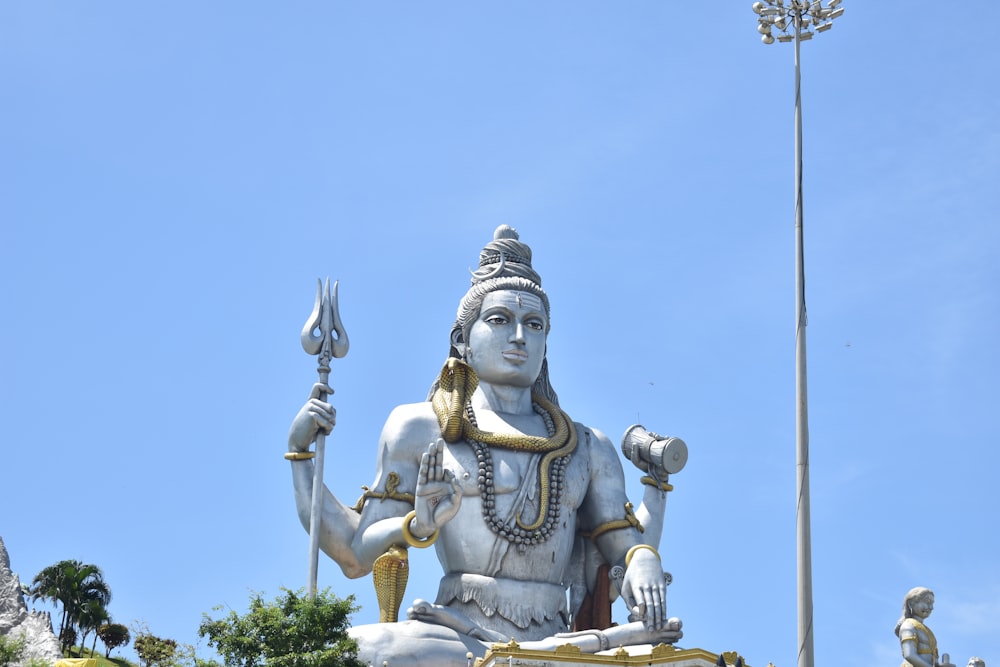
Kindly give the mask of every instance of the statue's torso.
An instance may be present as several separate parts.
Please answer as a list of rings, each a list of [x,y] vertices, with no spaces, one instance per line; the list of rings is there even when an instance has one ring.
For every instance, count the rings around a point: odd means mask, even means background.
[[[446,573],[472,573],[496,577],[561,584],[571,555],[577,524],[577,514],[589,485],[590,474],[585,436],[568,464],[561,490],[550,488],[550,503],[558,496],[560,514],[551,534],[541,544],[525,545],[509,542],[489,528],[483,515],[483,492],[478,482],[479,468],[474,449],[466,442],[449,445],[446,463],[459,477],[463,494],[462,511],[441,530],[438,554]],[[493,448],[491,452],[494,474],[493,502],[498,516],[506,519],[519,510],[522,523],[530,524],[538,518],[541,496],[539,465],[541,454]]]
[[[482,491],[478,483],[479,465],[472,446],[464,441],[447,444],[445,451],[445,466],[457,475],[462,491],[462,505],[457,515],[442,528],[435,548],[445,573],[470,573],[500,578],[561,584],[572,553],[580,508],[590,485],[590,448],[592,438],[586,428],[577,425],[578,444],[568,463],[559,496],[560,518],[545,542],[520,548],[494,533],[484,520]],[[383,450],[374,489],[381,491],[388,473],[396,472],[400,479],[399,491],[414,493],[421,456],[429,445],[441,436],[436,416],[429,402],[401,406],[394,411],[383,434]],[[522,523],[532,523],[538,515],[540,496],[538,464],[542,455],[491,446],[494,475],[493,501],[498,515],[505,518],[520,492],[528,491],[521,510]],[[492,413],[477,413],[480,429],[494,432],[519,432],[529,435],[547,435],[544,422],[539,416],[501,417]],[[400,515],[400,508],[382,505],[379,501],[370,501],[361,520],[362,527],[388,515]],[[498,546],[503,553],[501,559],[496,556]]]
[[[911,641],[916,643],[917,653],[932,664],[936,664],[938,658],[937,641],[931,629],[917,619],[913,618],[908,618],[901,624],[899,635],[901,642]],[[903,667],[909,667],[909,663],[904,660]]]

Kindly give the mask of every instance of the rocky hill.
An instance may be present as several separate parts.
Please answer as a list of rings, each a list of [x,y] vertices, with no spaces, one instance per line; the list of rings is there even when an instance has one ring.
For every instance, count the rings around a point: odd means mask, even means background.
[[[15,639],[23,638],[27,644],[22,660],[22,665],[33,659],[43,661],[48,664],[54,664],[61,656],[57,639],[53,632],[50,615],[46,612],[28,611],[19,578],[11,569],[9,555],[0,536],[0,635]]]

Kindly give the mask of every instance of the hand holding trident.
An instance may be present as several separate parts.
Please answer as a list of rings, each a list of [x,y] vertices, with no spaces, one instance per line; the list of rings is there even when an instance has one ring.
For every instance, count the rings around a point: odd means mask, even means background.
[[[334,282],[332,294],[328,277],[324,288],[319,279],[314,308],[301,333],[301,340],[304,350],[311,355],[318,355],[318,372],[320,384],[328,385],[331,358],[343,358],[349,350],[349,339],[340,319],[337,295],[338,282]],[[307,594],[311,600],[315,597],[317,589],[319,542],[323,494],[323,472],[326,434],[321,430],[315,438],[314,473],[312,492],[309,533],[310,537],[309,574]],[[326,400],[327,392],[320,392],[318,399]]]

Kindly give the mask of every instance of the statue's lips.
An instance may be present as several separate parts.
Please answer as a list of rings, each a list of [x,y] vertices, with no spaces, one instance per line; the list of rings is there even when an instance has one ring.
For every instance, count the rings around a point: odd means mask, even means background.
[[[520,362],[528,360],[528,354],[524,351],[517,349],[505,351],[501,354],[504,358],[512,361],[516,361]]]

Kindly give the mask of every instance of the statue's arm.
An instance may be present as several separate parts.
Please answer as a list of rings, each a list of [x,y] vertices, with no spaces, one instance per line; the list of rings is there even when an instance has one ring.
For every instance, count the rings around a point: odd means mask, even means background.
[[[589,484],[581,510],[581,518],[584,528],[592,532],[612,522],[618,522],[626,517],[625,504],[629,501],[626,495],[624,475],[620,461],[614,448],[607,436],[596,430],[590,428],[590,438],[580,438],[589,448],[588,452],[590,476]],[[603,558],[610,564],[622,563],[627,552],[633,546],[642,542],[642,534],[634,526],[600,532],[594,541]],[[579,430],[585,428],[578,425]]]
[[[591,479],[581,510],[586,527],[599,531],[601,524],[625,518],[627,501],[623,470],[615,448],[604,434],[592,429],[588,439]],[[657,553],[647,548],[634,550],[627,566],[622,586],[622,595],[627,605],[645,619],[647,627],[658,630],[666,627],[666,588],[662,566]],[[611,564],[624,564],[627,554],[636,546],[646,544],[638,528],[630,527],[601,532],[594,541],[603,558]]]
[[[663,490],[648,484],[644,484],[644,493],[642,502],[636,512],[636,517],[644,528],[642,535],[643,542],[658,549],[662,533],[666,501],[666,494]]]
[[[363,576],[367,571],[356,559],[350,546],[359,522],[358,514],[342,503],[324,487],[324,496],[322,500],[319,542],[320,548],[340,566],[346,576],[353,578]],[[292,455],[303,455],[321,432],[329,434],[336,424],[336,410],[323,399],[333,391],[327,385],[318,383],[313,385],[309,398],[295,417],[289,430],[287,448]],[[291,463],[294,497],[298,516],[304,528],[308,531],[310,524],[315,467],[312,459],[292,456]]]
[[[320,541],[320,548],[340,566],[345,575],[350,578],[358,578],[370,573],[374,561],[394,544],[405,545],[402,535],[402,518],[412,507],[404,502],[387,499],[369,500],[360,514],[340,501],[328,488],[324,488]],[[292,471],[296,505],[302,526],[309,531],[314,468],[311,461],[292,461]],[[386,491],[384,480],[375,484],[371,490],[377,493]]]
[[[687,448],[682,439],[670,437],[665,438],[655,433],[650,432],[640,425],[630,427],[623,438],[622,447],[626,459],[630,460],[643,475],[641,479],[644,489],[642,502],[635,514],[645,528],[644,539],[646,544],[654,547],[658,546],[662,532],[666,501],[666,493],[673,489],[669,482],[670,474],[678,472],[684,467],[687,459]]]
[[[362,512],[352,544],[352,550],[359,563],[369,570],[375,560],[394,545],[407,546],[403,531],[403,519],[412,509],[417,511],[418,519],[410,521],[410,532],[414,538],[424,539],[434,532],[434,526],[419,526],[421,512],[418,506],[422,482],[427,493],[435,480],[420,482],[421,462],[440,434],[438,423],[428,402],[398,406],[390,415],[380,435],[379,454],[376,478]]]
[[[357,578],[370,573],[373,561],[394,544],[405,544],[402,535],[402,517],[413,508],[411,503],[394,499],[414,493],[417,471],[406,439],[424,425],[420,419],[413,419],[414,406],[400,406],[389,417],[380,436],[379,464],[372,492],[384,494],[384,499],[369,501],[360,514],[351,506],[346,505],[324,486],[319,544],[321,549],[340,566],[346,577]],[[331,433],[336,421],[336,410],[318,396],[330,391],[327,386],[316,384],[310,398],[297,415],[289,431],[288,450],[293,453],[306,452],[320,431]],[[304,528],[309,530],[312,501],[314,467],[312,459],[291,460],[294,495],[298,516]],[[395,470],[401,479],[398,486],[390,481],[389,474]],[[337,454],[330,441],[327,448],[328,458],[335,458]],[[419,453],[415,459],[419,467]]]
[[[320,549],[338,564],[346,576],[353,578],[364,576],[370,569],[370,565],[367,569],[358,561],[351,547],[359,523],[360,515],[337,499],[328,489],[324,487],[319,542]],[[293,460],[291,464],[295,503],[299,518],[304,528],[308,531],[310,527],[311,503],[314,475],[314,466],[312,460]]]

